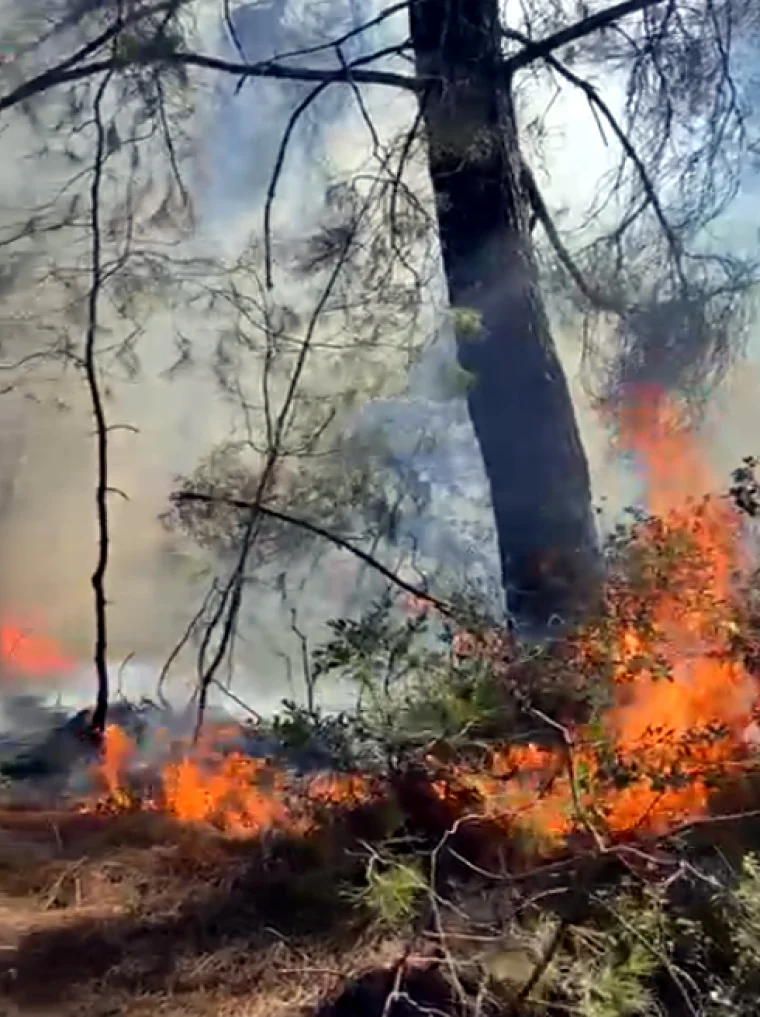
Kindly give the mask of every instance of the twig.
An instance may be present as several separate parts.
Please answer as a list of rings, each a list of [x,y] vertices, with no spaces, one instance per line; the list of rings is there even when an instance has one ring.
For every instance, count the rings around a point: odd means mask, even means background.
[[[678,991],[688,1012],[694,1017],[699,1017],[699,1012],[686,989],[680,972],[672,962],[669,957],[652,942],[651,937],[645,936],[629,922],[615,909],[599,896],[595,895],[594,900],[599,904],[642,946],[664,967]],[[697,986],[692,983],[694,989],[697,990]]]
[[[156,696],[162,706],[168,707],[168,703],[163,690],[169,671],[183,649],[192,636],[198,623],[205,613],[209,603],[217,588],[213,583],[198,609],[194,614],[180,638],[165,661],[158,678],[156,688]]]
[[[273,289],[273,260],[271,219],[276,191],[282,171],[287,150],[294,131],[301,117],[308,108],[328,86],[329,82],[321,82],[293,109],[284,130],[277,153],[274,165],[268,186],[263,215],[264,225],[264,244],[265,282],[268,290]]]
[[[199,657],[199,675],[200,679],[194,740],[200,738],[209,686],[227,653],[233,637],[241,604],[246,565],[263,516],[262,501],[270,485],[280,454],[282,441],[292,416],[294,400],[319,322],[345,265],[349,251],[364,217],[368,214],[369,202],[368,198],[353,225],[353,229],[333,267],[313,310],[285,392],[281,409],[273,426],[270,445],[253,500],[245,504],[248,515],[242,537],[238,559],[222,594],[218,611],[204,638],[205,647],[209,645],[212,631],[226,614],[218,647],[207,668],[203,666],[205,651]]]
[[[687,290],[687,283],[682,262],[682,245],[667,217],[666,213],[644,162],[630,138],[618,122],[613,112],[594,86],[551,55],[546,55],[545,59],[548,65],[569,82],[584,93],[592,108],[597,109],[609,126],[619,143],[625,156],[633,166],[637,174],[646,198],[659,224],[672,257],[675,270],[682,288]]]
[[[565,753],[568,776],[574,809],[578,818],[591,836],[599,853],[604,855],[607,851],[607,845],[589,817],[588,813],[582,803],[580,792],[578,786],[574,755],[574,744],[572,736],[566,727],[535,707],[528,708],[532,714],[549,726],[560,735]]]
[[[559,950],[564,936],[571,923],[564,917],[558,920],[551,938],[538,962],[522,987],[515,996],[510,1009],[510,1013],[515,1016],[521,1013],[524,1004],[545,973]]]

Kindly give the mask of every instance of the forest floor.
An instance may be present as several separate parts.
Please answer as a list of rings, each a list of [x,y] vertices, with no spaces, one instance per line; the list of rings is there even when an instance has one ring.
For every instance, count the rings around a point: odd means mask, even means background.
[[[225,838],[210,830],[188,829],[152,814],[77,815],[70,812],[8,811],[0,813],[0,1012],[6,1017],[96,1017],[178,1015],[205,1017],[273,1017],[311,1013],[359,973],[397,962],[403,950],[398,938],[362,929],[339,898],[324,865],[317,867],[314,852],[292,855],[287,866],[264,844]]]

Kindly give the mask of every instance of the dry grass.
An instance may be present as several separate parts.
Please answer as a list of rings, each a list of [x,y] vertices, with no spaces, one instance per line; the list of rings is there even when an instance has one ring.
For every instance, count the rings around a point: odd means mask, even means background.
[[[82,816],[64,813],[0,812],[0,1013],[9,1017],[117,1017],[196,1015],[202,1017],[275,1017],[309,1013],[355,975],[397,959],[400,948],[391,938],[377,939],[350,909],[339,888],[351,876],[352,861],[338,835],[291,842],[229,840],[209,830],[179,826],[157,815]]]

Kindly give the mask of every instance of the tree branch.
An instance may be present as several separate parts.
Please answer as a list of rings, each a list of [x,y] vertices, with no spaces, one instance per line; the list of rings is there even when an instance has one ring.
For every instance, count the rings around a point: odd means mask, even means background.
[[[351,77],[358,83],[389,86],[417,93],[424,87],[424,79],[398,73],[360,68],[364,65],[387,56],[397,54],[404,47],[392,46],[357,59],[347,66],[327,70],[295,67],[271,61],[260,62],[252,64],[228,60],[198,53],[165,51],[158,47],[146,47],[142,52],[130,57],[117,56],[79,66],[68,66],[68,62],[49,69],[23,83],[0,99],[0,113],[58,86],[84,80],[103,73],[116,73],[139,67],[146,67],[160,64],[191,67],[220,71],[243,78],[258,78],[331,84],[346,81]]]
[[[271,439],[254,498],[245,505],[247,516],[237,561],[230,577],[221,593],[219,605],[207,629],[199,654],[199,688],[197,718],[194,734],[194,743],[200,736],[210,686],[234,638],[235,627],[242,601],[246,564],[257,534],[262,514],[261,505],[273,476],[281,449],[281,443],[293,412],[293,403],[319,321],[342,271],[350,248],[361,220],[368,212],[368,199],[350,237],[333,269],[314,308],[277,417],[273,424]],[[208,666],[203,666],[213,632],[224,618],[219,644]]]
[[[443,615],[450,618],[455,616],[452,607],[414,584],[408,582],[388,568],[370,554],[336,534],[310,521],[262,504],[258,505],[250,501],[187,491],[174,494],[171,500],[177,504],[191,502],[224,505],[246,511],[256,509],[263,515],[306,531],[331,543],[338,548],[348,552],[380,574],[400,589],[430,604]]]
[[[631,14],[636,13],[661,4],[665,0],[624,0],[619,3],[589,16],[538,41],[529,40],[520,33],[505,28],[503,33],[506,37],[521,43],[524,47],[520,52],[507,59],[504,64],[505,71],[510,74],[529,65],[537,60],[545,58],[561,47],[569,45],[616,23]]]
[[[523,184],[528,200],[537,220],[541,225],[557,258],[584,297],[597,309],[624,316],[627,310],[622,304],[611,298],[587,280],[562,239],[545,203],[532,172],[527,164],[523,161],[522,172]]]
[[[328,86],[330,82],[322,82],[314,87],[292,111],[282,136],[280,142],[268,187],[264,207],[263,221],[264,225],[264,254],[266,287],[269,291],[273,288],[273,264],[272,231],[271,219],[277,188],[282,171],[289,144],[298,122],[308,108]]]
[[[684,273],[682,259],[682,245],[668,219],[655,187],[644,162],[630,138],[620,124],[609,106],[600,95],[596,87],[565,65],[549,52],[544,52],[543,57],[547,64],[572,85],[584,93],[592,109],[598,111],[612,131],[620,145],[626,158],[633,166],[639,179],[647,203],[651,208],[660,226],[673,261],[673,266],[683,291],[687,290],[687,281]],[[510,31],[509,35],[525,42],[526,48],[531,44],[529,39],[521,33]],[[650,0],[651,4],[661,0]],[[508,68],[509,60],[503,67]]]
[[[668,220],[665,210],[644,162],[630,138],[621,126],[607,103],[603,100],[594,86],[553,57],[547,56],[547,63],[573,85],[583,91],[592,107],[597,109],[609,126],[617,139],[626,157],[632,164],[639,178],[643,192],[660,226],[673,261],[673,265],[680,284],[684,290],[688,289],[682,262],[682,244]]]

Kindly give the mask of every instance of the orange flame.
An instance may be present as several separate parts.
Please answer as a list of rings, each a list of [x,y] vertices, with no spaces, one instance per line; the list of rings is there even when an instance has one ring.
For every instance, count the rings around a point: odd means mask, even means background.
[[[137,748],[129,736],[116,725],[108,725],[105,735],[104,750],[97,768],[97,776],[107,795],[93,805],[99,811],[121,810],[135,807],[164,813],[183,823],[208,825],[233,836],[255,836],[272,829],[304,834],[315,826],[319,812],[325,807],[355,805],[368,800],[372,793],[371,783],[357,776],[319,775],[300,781],[293,775],[270,764],[237,751],[223,753],[211,748],[212,735],[223,733],[222,729],[209,729],[204,742],[191,748],[179,759],[164,764],[160,771],[158,793],[138,799],[128,790],[125,780],[126,768],[136,756]]]
[[[105,731],[103,758],[101,768],[102,776],[110,798],[116,802],[126,794],[123,784],[123,775],[129,762],[136,753],[136,746],[126,733],[118,725],[108,724]]]
[[[31,678],[42,678],[71,671],[75,663],[53,639],[33,631],[30,627],[8,620],[0,623],[0,660],[14,671]]]
[[[262,761],[235,752],[221,758],[197,761],[189,758],[168,765],[163,771],[163,793],[167,810],[179,820],[189,822],[215,822],[228,832],[256,834],[266,829],[284,825],[289,817],[284,799],[283,774],[268,769]]]
[[[524,827],[553,841],[581,827],[612,838],[644,830],[660,832],[703,814],[709,803],[711,780],[736,770],[746,754],[743,736],[750,722],[756,690],[752,680],[731,649],[734,632],[731,579],[740,565],[740,518],[727,501],[702,496],[714,486],[693,434],[683,431],[673,408],[655,392],[646,392],[627,409],[621,424],[622,443],[646,465],[648,508],[657,521],[639,527],[639,538],[668,549],[667,566],[650,564],[646,604],[611,590],[612,646],[617,691],[614,704],[594,731],[567,732],[573,747],[562,753],[530,746],[513,748],[495,754],[484,772],[459,772],[454,779],[479,795],[485,815]],[[610,774],[610,757],[617,762],[617,777]]]
[[[524,745],[493,752],[487,767],[457,766],[433,786],[438,795],[454,801],[460,788],[475,794],[484,815],[510,829],[522,828],[555,845],[580,830],[607,841],[642,833],[661,833],[706,813],[714,780],[736,772],[746,761],[745,733],[749,727],[756,694],[755,684],[738,659],[732,644],[735,631],[731,581],[740,564],[740,518],[725,499],[702,497],[713,485],[694,435],[683,430],[673,409],[655,393],[646,393],[624,413],[620,440],[646,464],[648,506],[654,518],[636,527],[633,546],[640,554],[641,588],[631,581],[609,584],[607,618],[580,635],[581,666],[612,660],[612,705],[587,730],[561,730],[568,743],[561,749]],[[269,829],[304,831],[313,827],[321,807],[366,801],[374,789],[368,780],[324,775],[298,783],[292,775],[239,753],[219,754],[206,744],[163,768],[159,806],[181,822],[208,823],[234,834],[254,835]],[[103,765],[105,784],[115,798],[131,751],[126,737],[109,728]],[[461,633],[454,642],[456,655],[494,657],[494,675],[504,665],[505,643],[500,636],[478,640]]]
[[[697,504],[694,498],[714,486],[693,437],[680,430],[672,410],[660,401],[643,412],[641,403],[630,411],[624,422],[624,437],[646,462],[649,476],[649,507],[653,514],[664,520],[668,537],[673,538],[673,562],[669,562],[667,585],[657,590],[652,609],[652,630],[646,639],[629,628],[623,630],[623,659],[642,650],[665,657],[670,669],[670,681],[659,678],[645,667],[637,677],[630,693],[609,718],[620,750],[632,760],[645,758],[652,766],[690,765],[697,768],[731,756],[749,722],[756,689],[743,666],[732,657],[730,643],[732,632],[731,579],[739,567],[739,517],[728,501],[708,497]],[[687,738],[689,760],[683,761]],[[704,806],[704,790],[696,796]]]

